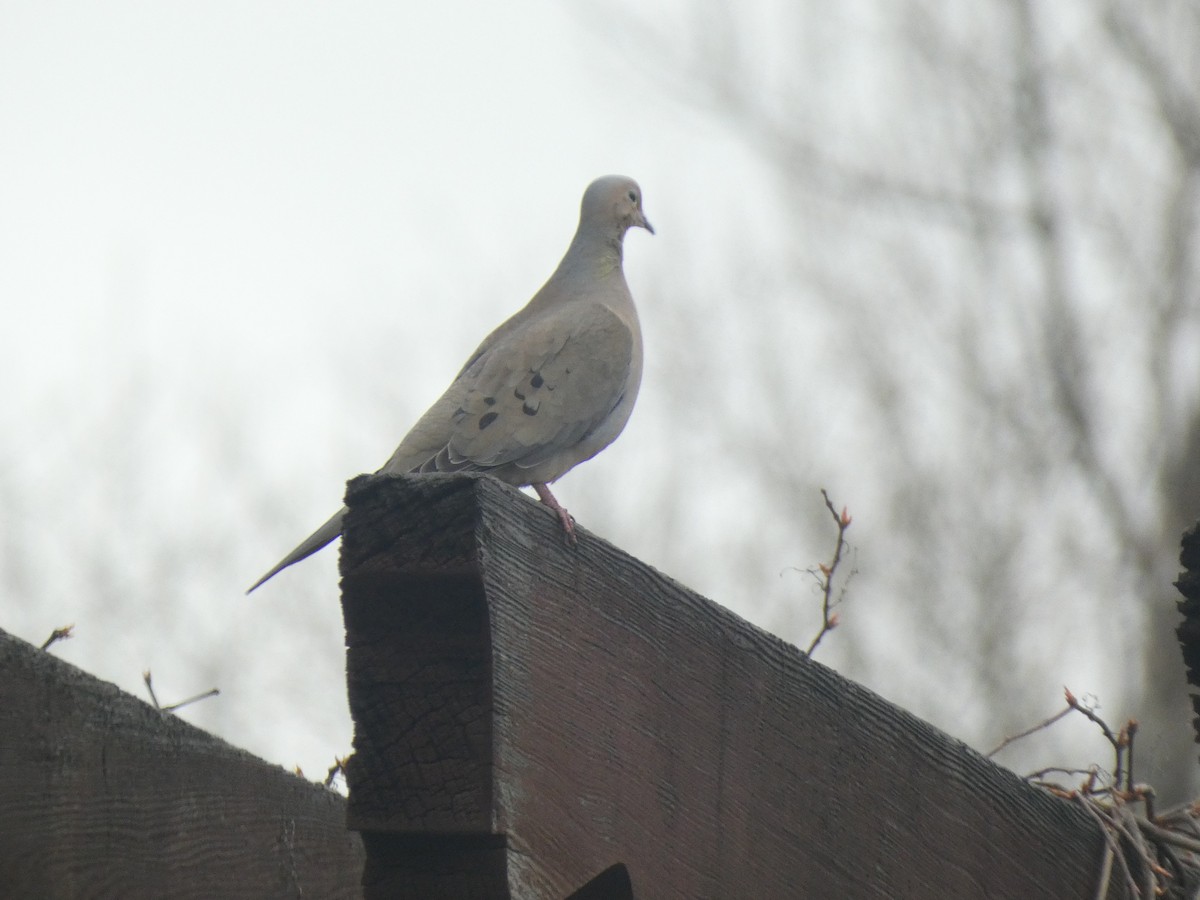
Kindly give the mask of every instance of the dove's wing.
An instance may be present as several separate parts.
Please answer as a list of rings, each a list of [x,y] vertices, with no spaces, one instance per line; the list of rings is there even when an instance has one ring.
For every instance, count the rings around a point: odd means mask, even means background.
[[[579,459],[566,464],[570,450],[603,425],[625,396],[634,362],[635,338],[630,328],[604,305],[579,303],[558,308],[528,321],[521,329],[509,333],[470,363],[440,401],[423,417],[383,471],[489,471],[516,485],[555,479],[561,472],[535,478],[526,476],[554,460],[564,460],[564,472]],[[419,447],[423,458],[412,456]],[[432,453],[431,443],[441,443]]]

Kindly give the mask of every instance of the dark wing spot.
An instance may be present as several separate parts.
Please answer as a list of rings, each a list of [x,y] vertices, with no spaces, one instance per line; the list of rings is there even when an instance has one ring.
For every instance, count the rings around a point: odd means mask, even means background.
[[[491,424],[499,417],[499,414],[495,412],[489,412],[480,418],[478,426],[480,430],[486,429]]]
[[[518,399],[523,401],[527,395],[521,392],[520,388],[514,388],[514,396]]]
[[[531,386],[536,389],[540,388],[544,385],[544,380],[540,373],[534,373],[530,381]]]
[[[484,403],[488,406],[494,406],[497,400],[493,397],[484,397]]]
[[[537,414],[538,408],[534,406],[530,406],[529,404],[525,404],[522,408],[523,413],[529,416],[533,416]]]

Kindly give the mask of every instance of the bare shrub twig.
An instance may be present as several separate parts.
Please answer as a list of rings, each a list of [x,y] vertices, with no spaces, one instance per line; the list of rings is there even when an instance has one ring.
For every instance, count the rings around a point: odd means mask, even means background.
[[[843,600],[849,583],[856,571],[852,569],[843,581],[835,596],[834,584],[837,571],[848,545],[845,538],[846,532],[853,520],[845,506],[839,514],[825,489],[820,490],[826,506],[837,527],[837,536],[833,554],[829,562],[807,570],[815,579],[822,598],[822,623],[820,629],[810,643],[805,654],[811,656],[826,634],[838,626],[839,618],[835,609]]]
[[[1105,898],[1115,867],[1130,897],[1178,896],[1170,889],[1182,890],[1185,871],[1172,847],[1195,853],[1200,852],[1200,802],[1160,817],[1155,815],[1155,791],[1151,786],[1134,781],[1134,739],[1138,731],[1138,721],[1130,718],[1116,731],[1097,713],[1097,704],[1080,700],[1068,689],[1064,689],[1067,707],[1032,727],[1005,739],[987,755],[992,757],[1010,744],[1053,725],[1074,711],[1096,725],[1112,749],[1115,758],[1110,775],[1097,765],[1081,768],[1047,767],[1027,775],[1025,780],[1082,807],[1101,829],[1107,844],[1094,897]],[[1060,783],[1045,780],[1050,774],[1082,778],[1077,787],[1065,787]],[[1144,815],[1135,814],[1133,803],[1144,805]]]
[[[62,627],[54,629],[49,636],[40,647],[41,650],[46,650],[55,643],[61,640],[65,640],[73,637],[74,623]]]
[[[143,679],[154,705],[158,710],[166,712],[173,712],[183,707],[210,697],[219,696],[220,692],[217,687],[204,692],[166,706],[161,705],[153,688],[151,671],[148,669],[143,671]]]

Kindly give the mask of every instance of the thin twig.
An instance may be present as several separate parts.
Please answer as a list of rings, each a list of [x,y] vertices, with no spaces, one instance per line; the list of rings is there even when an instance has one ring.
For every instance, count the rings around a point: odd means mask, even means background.
[[[818,568],[820,573],[812,572],[816,578],[822,594],[822,626],[807,648],[806,655],[811,656],[825,635],[838,626],[838,616],[832,610],[843,598],[846,585],[853,573],[844,582],[842,590],[835,599],[833,595],[833,586],[835,575],[846,547],[845,534],[852,521],[847,509],[843,508],[839,515],[826,490],[822,488],[821,491],[825,504],[837,526],[837,537],[834,551],[831,561],[827,564],[820,564]]]
[[[155,693],[152,683],[151,671],[148,669],[143,671],[143,679],[155,708],[161,710],[162,708]]]
[[[1182,848],[1200,854],[1200,839],[1193,838],[1179,832],[1162,827],[1141,817],[1137,817],[1136,820],[1140,829],[1154,840]]]
[[[1144,805],[1146,819],[1152,822],[1157,822],[1156,809],[1157,794],[1153,787],[1148,784],[1136,784],[1133,789]]]
[[[185,706],[213,696],[219,696],[220,693],[219,688],[214,688],[202,693],[170,705],[161,708],[165,711],[173,712]]]
[[[43,651],[47,650],[50,646],[59,641],[73,637],[73,631],[74,625],[73,623],[53,630],[50,635],[40,647]]]
[[[1111,848],[1116,859],[1119,863],[1131,896],[1136,897],[1140,896],[1140,892],[1129,868],[1128,864],[1120,850],[1119,842],[1111,829],[1106,823],[1103,818],[1093,807],[1093,802],[1081,794],[1076,794],[1075,798],[1086,812],[1091,816],[1101,830],[1105,840]]]
[[[341,758],[335,757],[334,765],[329,768],[324,783],[325,787],[331,787],[338,774],[344,774],[346,761],[346,758]]]
[[[1069,689],[1063,688],[1069,706],[1082,714],[1100,727],[1109,743],[1115,748],[1118,744],[1118,739],[1106,722],[1096,714],[1091,707],[1079,701]]]
[[[1115,854],[1112,843],[1106,840],[1105,843],[1105,849],[1100,876],[1094,896],[1095,900],[1103,900],[1107,897],[1113,862]]]
[[[164,712],[173,712],[187,705],[214,696],[219,696],[219,688],[214,688],[202,693],[178,702],[165,706],[161,705],[153,688],[151,671],[148,669],[143,672],[143,678],[155,708]]]
[[[1106,896],[1111,883],[1114,857],[1119,864],[1128,896],[1147,898],[1166,894],[1173,884],[1177,886],[1185,882],[1184,869],[1173,848],[1200,855],[1200,801],[1165,813],[1160,818],[1155,816],[1155,790],[1149,785],[1136,783],[1134,779],[1133,750],[1140,723],[1130,718],[1116,733],[1096,711],[1098,704],[1081,701],[1065,688],[1067,708],[1030,729],[1007,739],[987,756],[992,756],[1010,743],[1051,725],[1072,711],[1078,712],[1098,727],[1115,752],[1115,768],[1111,775],[1094,765],[1085,770],[1050,766],[1026,776],[1026,780],[1061,798],[1078,803],[1102,830],[1106,847],[1094,896],[1100,898]],[[1068,789],[1055,782],[1039,780],[1050,774],[1086,777],[1077,789]],[[1144,804],[1145,817],[1138,815],[1131,804]]]
[[[1114,750],[1115,758],[1115,765],[1113,779],[1113,785],[1119,790],[1124,779],[1125,750],[1128,744],[1126,729],[1122,729],[1120,736],[1114,734],[1111,728],[1091,707],[1080,702],[1069,689],[1064,688],[1065,697],[1069,706],[1079,712],[1099,727]]]
[[[1030,773],[1025,776],[1026,781],[1036,782],[1049,774],[1059,774],[1069,776],[1074,776],[1079,775],[1090,776],[1096,773],[1096,767],[1085,769],[1073,768],[1050,766]]]
[[[1159,877],[1170,877],[1166,870],[1158,865],[1137,825],[1136,818],[1126,804],[1118,801],[1108,809],[1108,817],[1117,831],[1122,835],[1137,852],[1142,865],[1142,880],[1141,889],[1144,896],[1151,897],[1156,896]]]
[[[1064,709],[1041,722],[1017,734],[1007,737],[997,746],[986,754],[986,758],[991,758],[1012,743],[1035,733],[1052,725],[1067,715],[1073,710],[1069,704]],[[1043,770],[1042,774],[1053,770]]]

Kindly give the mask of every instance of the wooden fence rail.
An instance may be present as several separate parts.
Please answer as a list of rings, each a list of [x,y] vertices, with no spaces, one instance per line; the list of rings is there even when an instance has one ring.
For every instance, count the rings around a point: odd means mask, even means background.
[[[358,885],[364,857],[360,839],[345,829],[345,800],[341,796],[265,762],[10,635],[0,631],[0,899],[51,900],[58,898],[113,898],[117,900],[196,898],[348,898],[362,896]]]
[[[1027,784],[960,743],[580,528],[579,546],[566,547],[556,520],[526,496],[491,479],[460,476],[362,477],[349,484],[342,564],[348,683],[356,737],[348,769],[349,801],[260,761],[0,631],[0,897],[439,898],[501,900],[642,900],[754,898],[1089,898],[1095,894],[1105,842],[1099,827],[1082,809]],[[1113,878],[1108,898],[1126,897],[1122,880]]]
[[[347,774],[350,790],[349,825],[363,834],[367,853],[365,897],[558,899],[618,863],[628,880],[611,895],[645,898],[1092,898],[1105,843],[1099,829],[1083,810],[1031,786],[967,747],[583,530],[577,548],[565,547],[555,518],[512,489],[486,477],[384,477],[359,478],[349,486],[342,565],[351,706],[356,725],[355,750]],[[1116,878],[1110,897],[1124,896]]]

